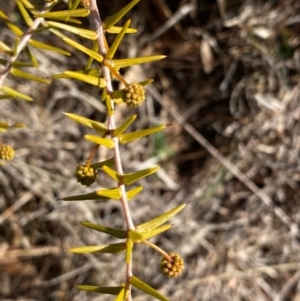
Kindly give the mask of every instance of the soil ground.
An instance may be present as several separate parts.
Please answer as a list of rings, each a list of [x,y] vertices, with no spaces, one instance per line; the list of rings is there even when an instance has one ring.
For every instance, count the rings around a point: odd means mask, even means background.
[[[140,129],[159,124],[169,124],[164,133],[121,147],[125,172],[160,163],[163,169],[157,174],[139,182],[145,190],[130,203],[134,222],[139,223],[150,219],[179,204],[188,202],[187,209],[172,219],[173,229],[151,241],[166,250],[178,252],[185,259],[185,269],[182,276],[176,279],[165,278],[158,270],[160,255],[142,245],[137,247],[134,254],[134,274],[175,301],[300,301],[300,235],[299,231],[300,215],[300,81],[300,2],[296,0],[261,1],[223,0],[216,1],[204,0],[143,0],[130,12],[131,26],[139,29],[136,35],[127,35],[117,54],[119,58],[147,55],[164,54],[168,57],[161,61],[127,69],[123,73],[127,81],[132,82],[153,78],[154,82],[147,90],[147,103],[134,111],[139,115],[132,128]],[[0,102],[0,120],[25,123],[28,127],[1,134],[1,141],[14,146],[16,150],[16,159],[0,168],[0,301],[95,301],[114,300],[110,297],[78,291],[75,284],[117,285],[124,280],[123,256],[97,255],[85,256],[68,253],[68,249],[75,246],[112,243],[112,239],[81,226],[79,222],[85,220],[113,227],[125,228],[120,204],[116,202],[62,202],[61,197],[90,192],[112,184],[100,171],[97,182],[88,188],[79,185],[73,175],[76,165],[84,163],[93,146],[82,137],[92,132],[66,118],[62,112],[71,112],[104,122],[106,112],[97,89],[79,82],[55,79],[50,85],[18,81],[11,77],[4,83],[34,97],[33,103],[12,100]],[[77,52],[69,58],[54,53],[35,51],[35,55],[40,63],[37,73],[47,76],[67,70],[79,70],[84,68],[86,56]],[[114,13],[129,1],[98,1],[103,20]],[[1,1],[0,6],[21,28],[25,27],[13,0],[9,5]],[[120,104],[115,112],[118,125],[133,112]],[[40,40],[70,49],[53,35],[38,33]],[[1,22],[0,39],[9,43],[15,38]],[[94,162],[109,158],[109,152],[101,147]],[[134,301],[154,300],[134,291]]]

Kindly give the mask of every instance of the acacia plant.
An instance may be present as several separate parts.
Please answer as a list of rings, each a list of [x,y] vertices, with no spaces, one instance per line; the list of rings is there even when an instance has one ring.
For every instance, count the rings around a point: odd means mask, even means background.
[[[133,261],[132,256],[134,246],[139,243],[144,243],[159,253],[162,257],[160,264],[162,272],[169,277],[175,277],[180,275],[184,267],[183,260],[179,255],[173,252],[168,253],[149,241],[149,239],[169,229],[171,225],[168,220],[185,208],[185,204],[180,205],[147,222],[135,226],[132,217],[133,213],[129,210],[128,202],[136,196],[143,190],[143,186],[137,186],[128,190],[128,185],[132,185],[139,180],[156,172],[159,166],[149,168],[130,173],[124,173],[122,163],[122,150],[121,145],[155,133],[164,129],[164,125],[157,126],[132,132],[125,132],[138,116],[134,114],[124,121],[115,120],[115,110],[118,105],[126,105],[132,108],[143,105],[145,98],[145,86],[151,83],[152,79],[146,79],[139,82],[128,83],[118,70],[134,65],[146,63],[162,59],[164,55],[118,59],[113,58],[121,42],[125,35],[135,33],[136,29],[130,27],[130,19],[121,27],[114,25],[140,0],[134,0],[103,22],[95,0],[68,0],[68,10],[56,10],[59,0],[47,0],[40,12],[30,0],[15,0],[20,11],[29,29],[25,33],[15,24],[11,22],[4,12],[0,11],[0,17],[16,36],[15,43],[12,47],[0,41],[0,51],[6,57],[0,61],[5,66],[0,74],[0,99],[13,98],[18,98],[29,101],[31,97],[4,85],[4,81],[8,74],[13,76],[48,84],[49,80],[24,71],[24,67],[38,67],[38,62],[31,51],[31,47],[42,49],[46,51],[55,51],[65,55],[71,55],[66,50],[35,40],[34,36],[37,32],[48,31],[62,39],[66,43],[71,46],[74,51],[80,51],[87,56],[84,70],[66,70],[60,74],[52,76],[52,80],[64,78],[78,80],[98,87],[101,92],[101,101],[105,104],[107,113],[106,122],[102,122],[71,113],[64,113],[67,117],[95,131],[97,135],[86,135],[85,139],[93,143],[92,151],[84,163],[77,166],[74,175],[80,184],[88,186],[93,185],[100,170],[115,182],[115,186],[105,189],[99,189],[87,194],[64,197],[64,201],[75,201],[96,200],[107,201],[112,199],[120,202],[124,217],[125,229],[118,229],[85,221],[80,223],[85,227],[102,232],[121,240],[121,242],[108,245],[82,246],[73,248],[69,251],[76,253],[100,253],[125,254],[124,259],[125,268],[124,282],[115,287],[102,287],[98,285],[78,285],[79,289],[98,293],[116,295],[114,301],[127,300],[132,300],[131,289],[133,287],[155,297],[159,300],[169,300],[167,298],[135,276],[132,272]],[[108,148],[111,152],[111,157],[104,161],[93,163],[94,155],[100,147]],[[0,155],[2,160],[7,160],[13,158],[13,148],[0,143]],[[70,32],[91,41],[93,46],[89,48],[68,37],[66,32]],[[81,25],[81,19],[89,16],[93,21],[94,29],[84,29]],[[24,125],[1,122],[0,129],[5,130],[9,127],[19,127]],[[113,90],[112,80],[118,80],[124,85],[123,89]],[[106,38],[106,34],[113,34],[117,37],[110,46]],[[27,61],[17,60],[22,50],[27,56]]]

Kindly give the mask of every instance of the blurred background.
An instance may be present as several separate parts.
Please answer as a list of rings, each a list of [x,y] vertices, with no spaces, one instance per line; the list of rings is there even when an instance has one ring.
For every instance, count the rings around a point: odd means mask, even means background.
[[[137,246],[134,255],[134,274],[159,290],[173,301],[231,300],[240,301],[269,301],[300,300],[299,186],[300,182],[300,84],[300,2],[296,0],[261,1],[257,0],[143,0],[126,16],[132,19],[131,27],[138,28],[138,34],[126,36],[117,54],[117,58],[162,54],[168,57],[162,61],[122,70],[127,82],[141,81],[153,77],[154,82],[147,90],[146,104],[134,110],[138,117],[131,130],[140,129],[159,124],[170,124],[163,133],[121,147],[125,173],[157,164],[162,166],[160,173],[138,182],[146,188],[130,204],[135,223],[144,222],[181,203],[190,202],[184,211],[172,219],[173,229],[151,241],[168,251],[175,251],[184,258],[186,267],[182,276],[176,279],[166,279],[159,271],[160,255],[147,247]],[[26,129],[15,129],[1,135],[1,141],[14,146],[16,151],[15,159],[0,168],[0,300],[21,301],[96,301],[113,300],[113,297],[81,292],[75,288],[75,284],[117,285],[124,280],[124,256],[96,255],[87,256],[70,254],[67,250],[74,246],[112,243],[111,238],[80,226],[79,221],[85,220],[113,227],[126,228],[119,202],[61,202],[61,197],[90,192],[113,185],[100,171],[97,182],[88,188],[80,186],[73,176],[76,166],[85,162],[93,146],[82,137],[92,132],[66,118],[61,112],[71,112],[104,122],[106,112],[97,89],[77,81],[55,80],[49,85],[27,82],[9,77],[4,83],[34,97],[33,103],[12,100],[0,102],[0,117],[2,121],[26,123]],[[36,73],[45,77],[67,70],[82,70],[86,62],[86,55],[76,52],[70,58],[50,52],[33,51],[40,64]],[[98,1],[102,19],[110,16],[130,1]],[[0,6],[22,29],[26,28],[14,1],[1,1]],[[50,33],[38,33],[35,38],[69,50],[71,48]],[[123,105],[118,105],[116,115],[118,125],[134,112]],[[14,37],[4,24],[0,23],[0,39],[11,45]],[[107,149],[101,148],[93,162],[110,158]],[[134,301],[149,301],[154,299],[134,291]],[[91,25],[87,19],[83,25],[87,28]],[[62,1],[58,9],[66,8]],[[79,40],[89,46],[90,42]]]

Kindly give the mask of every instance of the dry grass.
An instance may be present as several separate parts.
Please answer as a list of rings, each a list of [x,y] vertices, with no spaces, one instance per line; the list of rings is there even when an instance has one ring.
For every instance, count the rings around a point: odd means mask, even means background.
[[[181,1],[154,0],[140,2],[132,16],[132,22],[139,30],[138,36],[128,36],[121,48],[120,56],[147,55],[155,53],[167,54],[168,58],[161,62],[125,71],[130,79],[152,77],[156,80],[148,95],[146,105],[136,111],[140,116],[134,126],[141,128],[157,122],[171,124],[162,135],[123,148],[125,170],[130,171],[150,162],[161,162],[163,172],[140,182],[145,186],[143,193],[130,204],[135,222],[145,221],[182,202],[190,202],[184,212],[172,220],[174,228],[153,241],[167,250],[175,250],[185,258],[186,269],[182,277],[175,280],[165,279],[156,268],[160,257],[148,248],[139,245],[135,254],[134,273],[170,297],[172,301],[192,300],[299,301],[300,255],[299,233],[300,135],[300,87],[299,82],[300,60],[299,52],[300,4],[298,0],[264,1]],[[86,220],[117,227],[125,227],[118,202],[100,203],[90,201],[82,203],[66,203],[59,201],[61,197],[90,191],[110,184],[102,173],[96,185],[89,188],[81,188],[72,176],[76,165],[85,161],[91,149],[91,144],[82,139],[85,130],[63,116],[62,112],[71,112],[104,121],[105,112],[95,89],[69,81],[55,81],[50,86],[34,85],[19,81],[18,88],[33,95],[35,102],[0,101],[0,120],[21,121],[27,124],[27,129],[13,130],[1,136],[1,140],[15,146],[16,160],[0,168],[0,300],[49,300],[82,301],[111,300],[113,298],[79,292],[73,285],[82,283],[113,285],[121,283],[123,274],[123,257],[73,255],[65,251],[71,246],[112,242],[108,237],[83,228],[78,222]],[[65,69],[80,69],[85,58],[79,54],[68,59],[48,53],[37,53],[40,74],[55,74]],[[113,1],[103,7],[103,15],[110,15],[126,1]],[[246,183],[225,164],[224,157],[241,171]],[[131,112],[120,105],[118,113],[119,123]],[[11,40],[9,32],[3,28],[0,39]],[[144,301],[153,299],[140,294],[134,300]],[[102,149],[97,159],[107,158],[109,154]],[[7,84],[16,84],[11,78]]]

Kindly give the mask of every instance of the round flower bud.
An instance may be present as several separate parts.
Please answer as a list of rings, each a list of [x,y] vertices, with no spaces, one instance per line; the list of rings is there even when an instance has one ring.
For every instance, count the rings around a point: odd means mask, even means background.
[[[82,5],[86,8],[88,8],[90,5],[90,1],[88,0],[82,0]]]
[[[7,161],[12,160],[14,157],[14,151],[13,147],[12,147],[9,145],[4,145],[0,146],[0,159]]]
[[[97,177],[97,170],[90,166],[89,167],[85,165],[78,165],[73,176],[76,177],[77,181],[78,182],[82,184],[82,185],[89,186],[94,183]]]
[[[136,107],[142,104],[145,100],[145,91],[142,85],[141,85],[137,83],[131,83],[133,84],[129,84],[124,90],[125,91],[124,102],[130,107]]]
[[[167,259],[163,257],[161,260],[161,272],[169,277],[175,277],[180,276],[184,268],[184,261],[180,256],[180,255],[173,252],[172,252],[168,254],[171,257],[172,261],[173,262],[168,261]]]

